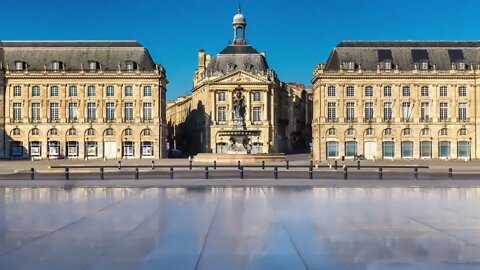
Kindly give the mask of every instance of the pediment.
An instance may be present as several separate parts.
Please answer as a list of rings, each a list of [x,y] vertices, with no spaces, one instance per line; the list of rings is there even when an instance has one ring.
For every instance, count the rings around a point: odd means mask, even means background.
[[[268,81],[261,77],[242,71],[239,71],[232,73],[213,80],[214,83],[231,83],[235,84],[250,83],[268,83],[266,82]]]

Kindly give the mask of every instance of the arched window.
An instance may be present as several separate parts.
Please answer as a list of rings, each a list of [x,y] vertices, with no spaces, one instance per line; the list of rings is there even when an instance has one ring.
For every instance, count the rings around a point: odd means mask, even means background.
[[[96,133],[94,129],[93,128],[89,128],[86,132],[87,135],[90,136],[94,136]]]
[[[421,130],[421,135],[424,136],[429,136],[430,134],[430,129],[429,128],[425,128]]]
[[[440,131],[440,135],[443,136],[447,136],[448,134],[448,129],[446,128],[442,128]]]
[[[405,128],[402,132],[403,135],[406,136],[410,136],[412,134],[412,130],[409,128]]]
[[[67,133],[69,136],[73,136],[77,135],[77,132],[75,128],[70,128],[67,132]]]
[[[468,135],[468,132],[466,128],[461,128],[458,133],[460,135],[458,136],[463,136]]]
[[[133,134],[132,129],[129,128],[124,130],[124,135],[127,136],[131,136]]]
[[[13,136],[17,136],[20,135],[21,132],[19,128],[14,128],[11,133]]]
[[[38,128],[34,128],[30,130],[30,135],[33,136],[38,136],[39,134],[39,129]]]
[[[109,128],[105,130],[105,136],[113,136],[114,134],[114,130],[110,128]]]
[[[384,131],[384,136],[391,136],[393,133],[391,128],[386,128]]]
[[[144,129],[142,133],[143,133],[144,136],[150,136],[152,134],[152,130],[150,129]]]
[[[53,128],[48,131],[48,135],[58,135],[58,130],[55,128]]]
[[[373,136],[374,134],[374,130],[373,128],[369,128],[365,130],[365,136]]]
[[[348,130],[347,128],[346,135],[347,136],[355,136],[355,129],[351,128],[350,128]]]
[[[328,128],[327,135],[328,136],[335,136],[336,134],[336,129],[334,128],[330,128],[329,130]]]

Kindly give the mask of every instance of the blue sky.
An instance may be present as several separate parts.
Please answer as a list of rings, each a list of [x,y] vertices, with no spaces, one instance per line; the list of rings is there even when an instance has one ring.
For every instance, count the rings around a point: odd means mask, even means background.
[[[269,65],[276,70],[283,81],[295,81],[308,85],[315,65],[326,60],[331,50],[342,40],[480,40],[480,20],[477,13],[480,7],[480,0],[392,0],[388,1],[382,0],[240,0],[248,22],[247,38],[256,49],[266,52]],[[231,24],[238,5],[238,0],[76,0],[2,0],[1,5],[2,11],[2,24],[0,28],[0,40],[137,40],[147,47],[155,60],[166,66],[170,83],[168,87],[168,98],[173,99],[190,91],[192,84],[192,77],[197,64],[197,52],[202,48],[214,56],[225,47],[232,38],[233,32]]]

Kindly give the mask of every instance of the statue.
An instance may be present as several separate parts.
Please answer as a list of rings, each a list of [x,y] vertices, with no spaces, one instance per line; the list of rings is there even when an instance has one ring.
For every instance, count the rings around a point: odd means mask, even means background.
[[[245,99],[241,92],[242,91],[237,90],[234,95],[233,101],[233,105],[234,115],[235,119],[242,120],[242,122],[245,118]]]

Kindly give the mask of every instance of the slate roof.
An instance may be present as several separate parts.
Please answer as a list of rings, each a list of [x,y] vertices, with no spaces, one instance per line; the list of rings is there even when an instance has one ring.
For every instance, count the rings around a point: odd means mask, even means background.
[[[4,69],[8,62],[9,68],[14,68],[14,61],[21,61],[26,62],[29,70],[44,70],[45,65],[49,66],[52,61],[58,61],[62,62],[66,70],[80,70],[83,62],[84,69],[88,69],[88,61],[96,61],[102,65],[102,69],[106,71],[111,71],[118,70],[119,63],[124,69],[127,61],[131,61],[135,62],[140,70],[155,70],[155,64],[147,49],[139,43],[135,41],[0,41],[0,60],[3,64]]]
[[[249,45],[230,45],[221,52],[216,57],[212,58],[210,62],[207,67],[207,71],[218,72],[216,71],[222,72],[226,74],[234,72],[241,70],[253,73],[266,72],[269,68],[268,64],[264,56],[259,53],[256,49]]]
[[[358,68],[360,64],[363,71],[377,71],[377,65],[385,61],[392,61],[392,69],[407,70],[413,70],[416,63],[426,60],[432,68],[434,64],[437,70],[450,71],[453,63],[464,62],[468,67],[480,65],[480,42],[476,41],[343,41],[332,52],[329,57],[326,66],[326,71],[338,71],[344,62],[353,61]]]

